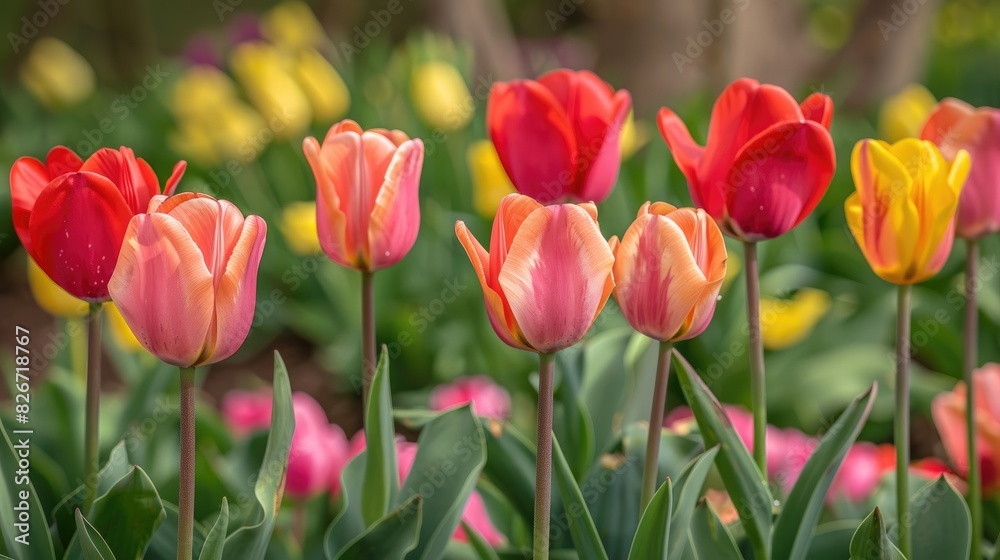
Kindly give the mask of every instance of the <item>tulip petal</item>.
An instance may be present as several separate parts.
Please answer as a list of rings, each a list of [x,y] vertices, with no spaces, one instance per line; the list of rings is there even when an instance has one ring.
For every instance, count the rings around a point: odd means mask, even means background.
[[[975,108],[962,100],[951,98],[946,98],[937,104],[925,121],[920,135],[922,139],[930,141],[938,146],[947,160],[953,159],[958,149],[962,148],[961,135],[955,130],[958,124],[975,113]]]
[[[12,166],[10,174],[10,182],[13,226],[22,244],[30,251],[29,219],[37,198],[50,181],[49,171],[41,161],[30,157],[21,157],[16,160]]]
[[[526,341],[537,351],[547,353],[563,349],[579,341],[589,328],[597,313],[606,301],[607,286],[614,258],[597,225],[586,211],[576,205],[558,205],[537,210],[529,215],[518,230],[499,277],[500,285]]]
[[[409,252],[417,237],[420,221],[418,190],[424,154],[423,143],[419,138],[403,143],[391,156],[391,160],[383,176],[383,181],[377,191],[377,196],[370,220],[368,238],[371,253],[370,260],[370,270],[376,270],[393,265]]]
[[[181,160],[176,163],[164,186],[163,194],[167,196],[171,196],[175,193],[176,188],[186,169],[187,164],[186,161]]]
[[[577,161],[577,144],[572,126],[562,106],[551,92],[537,81],[517,80],[511,83],[495,83],[490,93],[487,110],[487,129],[502,164],[517,191],[544,203],[567,197],[576,181]]]
[[[139,162],[130,148],[122,146],[119,151],[108,148],[101,148],[89,157],[83,164],[80,170],[96,173],[109,179],[118,189],[134,215],[145,211],[151,198],[159,193],[159,186],[155,175],[149,167],[145,165],[149,173],[144,173],[143,166]],[[147,182],[150,178],[154,181],[151,185]]]
[[[347,240],[347,216],[341,209],[341,201],[335,182],[337,178],[321,151],[319,143],[313,138],[309,137],[303,141],[303,149],[317,182],[317,232],[322,249],[334,262],[347,267],[355,266],[356,255]],[[348,157],[349,147],[344,147],[340,157]]]
[[[214,332],[206,346],[205,351],[199,360],[199,364],[215,363],[232,355],[240,348],[248,334],[254,318],[257,277],[258,270],[266,238],[266,224],[262,218],[252,215],[246,218],[237,237],[230,238],[236,241],[226,262],[221,279],[215,278],[216,286]],[[234,205],[231,209],[239,214]],[[220,213],[233,214],[224,210]],[[220,222],[224,219],[220,215]]]
[[[815,92],[805,99],[800,105],[800,109],[805,119],[817,122],[824,128],[829,130],[833,119],[834,107],[832,99],[828,96],[819,92]]]
[[[760,240],[778,237],[800,224],[817,205],[827,190],[835,170],[834,147],[829,133],[815,121],[781,122],[753,138],[737,154],[727,181],[727,212],[744,240]]]
[[[206,195],[183,198],[180,202],[173,202],[177,197],[169,198],[157,208],[157,212],[168,214],[181,223],[198,247],[207,268],[215,280],[214,287],[218,288],[241,234],[245,228],[243,216],[237,207],[230,202],[223,200],[218,200]]]
[[[499,289],[499,276],[515,236],[525,219],[534,211],[543,206],[530,197],[519,194],[512,194],[503,198],[499,206],[494,220],[491,234],[487,273],[486,277],[491,285]]]
[[[31,244],[28,252],[50,278],[73,296],[93,302],[103,301],[108,298],[107,283],[113,271],[127,226],[132,214],[115,185],[103,176],[83,171],[65,174],[54,180],[39,195],[29,221]]]
[[[49,177],[54,178],[66,173],[79,171],[83,164],[83,160],[74,152],[70,149],[64,146],[56,146],[51,149],[46,156],[45,165],[49,172]]]
[[[197,363],[202,354],[215,309],[212,276],[205,265],[198,246],[177,220],[166,213],[139,214],[131,221],[109,289],[127,323],[144,347],[164,362],[181,367],[189,367]]]
[[[706,149],[696,143],[685,125],[678,115],[666,108],[661,108],[658,114],[658,127],[671,152],[673,158],[688,182],[690,193],[696,206],[704,208],[713,216],[722,216],[724,209],[724,202],[721,190],[708,188],[703,184],[700,176],[701,162]]]
[[[593,141],[587,143],[580,156],[581,161],[591,160],[580,185],[576,198],[581,201],[590,201],[599,203],[606,199],[614,187],[620,171],[621,156],[620,141],[621,132],[631,110],[631,97],[627,91],[619,91],[614,96],[613,113],[602,140],[596,153],[589,151]]]

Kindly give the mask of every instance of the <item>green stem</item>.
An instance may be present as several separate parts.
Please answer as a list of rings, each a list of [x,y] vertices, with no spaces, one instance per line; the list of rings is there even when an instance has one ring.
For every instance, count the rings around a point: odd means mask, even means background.
[[[658,475],[660,437],[662,432],[667,387],[671,358],[672,343],[668,341],[660,341],[659,352],[649,422],[640,507],[640,517],[656,491]]]
[[[897,318],[897,351],[895,431],[894,435],[896,450],[896,476],[897,522],[899,529],[899,547],[904,557],[911,558],[911,548],[909,504],[909,478],[908,474],[910,437],[909,428],[910,403],[909,384],[910,333],[910,299],[911,285],[900,285],[898,289]]]
[[[362,385],[363,413],[367,414],[367,409],[370,387],[376,366],[375,326],[374,315],[374,297],[373,272],[362,271],[362,332],[363,360]]]
[[[552,427],[553,405],[553,383],[555,354],[540,353],[539,358],[539,395],[537,415],[536,491],[535,498],[533,538],[533,560],[549,560],[549,538],[551,491]]]
[[[88,323],[83,317],[71,317],[66,320],[66,328],[69,334],[69,342],[71,365],[74,377],[80,381],[85,385],[87,377],[87,367],[88,331],[87,327]]]
[[[195,400],[194,388],[195,369],[191,367],[180,367],[180,458],[178,544],[178,560],[192,560],[193,552],[193,537],[195,482]]]
[[[101,373],[101,304],[91,303],[88,319],[88,344],[85,407],[84,470],[84,483],[86,488],[83,511],[88,512],[96,497],[97,487],[97,476],[99,464],[99,436]]]
[[[966,432],[967,436],[968,466],[967,480],[969,485],[968,498],[972,523],[972,534],[970,559],[979,560],[983,557],[980,550],[982,537],[982,509],[981,480],[977,439],[975,400],[975,386],[973,380],[973,370],[978,366],[978,316],[977,301],[979,254],[979,245],[970,239],[967,243],[966,280],[966,292],[967,298],[965,311],[963,357],[963,377],[966,387]]]
[[[751,398],[753,417],[753,454],[762,476],[766,479],[767,468],[766,453],[767,404],[763,346],[760,324],[759,267],[757,253],[757,246],[755,242],[745,242],[744,246],[746,271],[747,307],[751,385]]]

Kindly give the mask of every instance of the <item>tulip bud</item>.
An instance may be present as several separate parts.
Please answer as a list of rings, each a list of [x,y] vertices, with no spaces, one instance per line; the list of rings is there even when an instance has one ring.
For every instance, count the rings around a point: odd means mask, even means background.
[[[95,85],[95,74],[88,62],[76,51],[65,43],[55,38],[47,37],[37,40],[20,69],[20,77],[26,89],[39,101],[49,109],[58,109],[74,105],[84,100],[93,93]]]

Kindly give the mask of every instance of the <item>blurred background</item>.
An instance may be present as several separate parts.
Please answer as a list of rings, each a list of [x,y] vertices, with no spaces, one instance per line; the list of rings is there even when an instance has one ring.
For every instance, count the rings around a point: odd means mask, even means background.
[[[481,240],[487,237],[496,204],[511,188],[484,131],[485,106],[491,82],[536,75],[555,67],[590,68],[615,87],[630,90],[636,108],[621,142],[624,158],[618,186],[599,211],[604,235],[621,235],[646,199],[690,205],[686,185],[656,129],[655,112],[664,105],[676,110],[703,143],[713,100],[727,83],[742,75],[781,85],[801,99],[815,90],[829,94],[837,107],[832,130],[838,153],[838,172],[815,215],[790,234],[761,246],[770,421],[817,434],[873,379],[892,388],[895,291],[871,272],[845,225],[843,202],[853,189],[848,164],[851,146],[863,136],[893,140],[916,133],[935,100],[954,95],[976,105],[1000,106],[1000,3],[989,0],[722,0],[689,3],[648,0],[342,0],[276,2],[259,0],[7,0],[1,4],[0,167],[5,182],[12,162],[23,155],[43,158],[49,147],[63,143],[85,158],[101,146],[130,145],[164,179],[179,158],[190,164],[179,189],[212,193],[266,219],[270,230],[260,274],[255,325],[241,352],[204,376],[205,398],[218,401],[228,390],[268,385],[275,348],[287,361],[293,389],[312,393],[348,435],[360,428],[360,397],[351,380],[361,368],[359,276],[328,261],[315,241],[314,182],[300,148],[304,136],[322,136],[331,124],[348,117],[367,127],[392,127],[424,140],[427,149],[421,188],[421,231],[415,247],[399,265],[376,274],[377,341],[388,345],[395,404],[402,407],[425,407],[431,387],[465,375],[488,374],[513,393],[513,422],[532,432],[534,356],[504,346],[489,327],[478,282],[452,230],[457,218],[466,221]],[[953,387],[961,368],[962,245],[957,243],[951,261],[937,278],[916,287],[914,298],[914,457],[945,457],[928,412],[933,395]],[[31,275],[8,216],[0,221],[0,301],[6,333],[18,325],[31,328],[40,375],[71,366],[79,346],[74,310],[56,299],[37,272]],[[741,251],[732,243],[729,275],[712,324],[700,338],[678,345],[723,402],[750,405]],[[633,336],[612,302],[589,335],[616,344],[638,366],[622,369],[623,424],[647,414],[649,393],[652,352]],[[1000,242],[994,238],[982,243],[980,356],[983,363],[1000,359]],[[112,320],[105,388],[112,396],[151,382],[156,363]],[[891,390],[883,390],[862,437],[873,442],[891,441]],[[0,213],[10,216],[9,188],[0,189]],[[68,407],[57,393],[48,397],[54,415]],[[682,401],[672,380],[669,405]],[[160,375],[159,392],[175,380]]]

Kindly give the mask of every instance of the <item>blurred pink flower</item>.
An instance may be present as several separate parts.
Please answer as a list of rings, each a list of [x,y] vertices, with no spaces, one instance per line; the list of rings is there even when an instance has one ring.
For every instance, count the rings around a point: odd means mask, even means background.
[[[860,502],[866,500],[876,489],[883,475],[894,470],[895,466],[895,450],[893,445],[889,444],[878,445],[868,442],[859,442],[852,445],[845,457],[841,467],[834,479],[827,497],[828,502],[842,497],[851,502]]]
[[[459,378],[450,384],[440,385],[433,390],[430,396],[430,407],[434,410],[439,411],[472,402],[472,411],[477,415],[505,421],[509,416],[511,405],[510,395],[506,390],[495,383],[488,377],[479,375]]]
[[[976,434],[984,495],[1000,490],[1000,364],[988,363],[973,372],[973,381],[975,388]],[[961,476],[965,476],[968,469],[967,446],[967,434],[965,422],[966,402],[966,384],[960,381],[952,391],[939,394],[933,399],[932,412],[934,421],[949,459]]]

